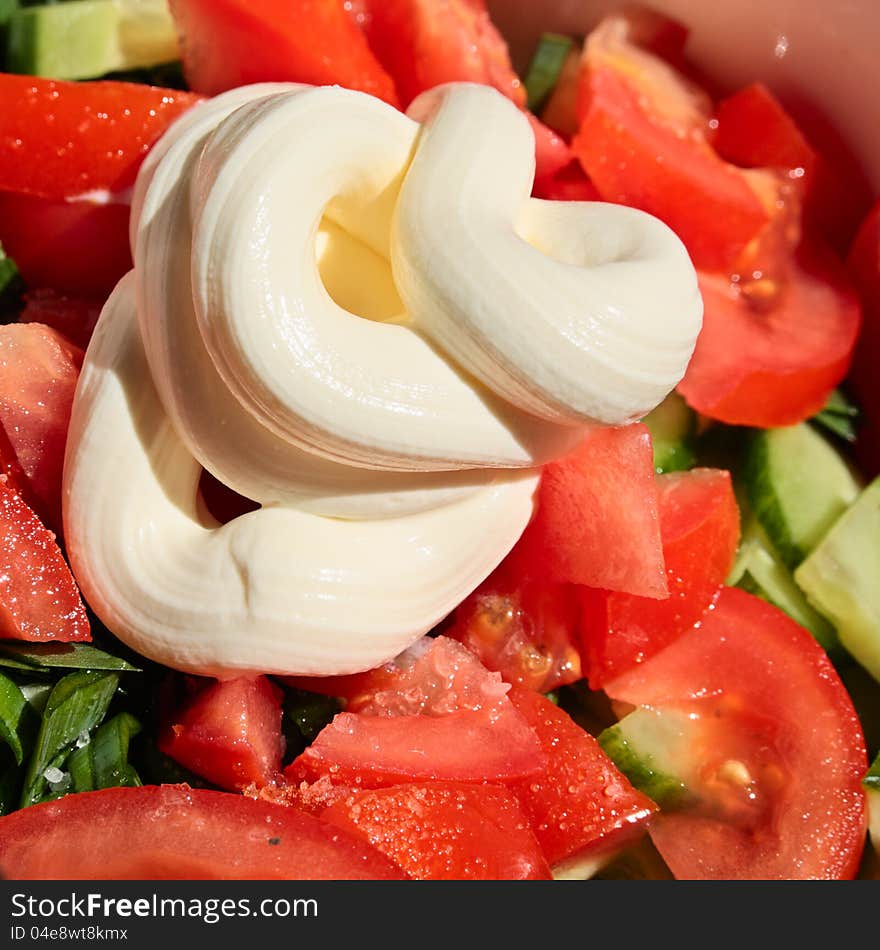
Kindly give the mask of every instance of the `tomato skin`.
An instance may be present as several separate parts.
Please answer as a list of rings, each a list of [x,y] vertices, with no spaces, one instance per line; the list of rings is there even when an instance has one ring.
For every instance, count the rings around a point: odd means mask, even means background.
[[[508,557],[510,569],[523,578],[539,579],[546,583],[580,584],[659,598],[667,595],[657,508],[657,496],[651,439],[647,427],[640,423],[618,428],[598,427],[589,432],[581,445],[566,457],[545,466],[537,496],[536,515]]]
[[[0,858],[0,870],[7,879],[128,880],[159,879],[274,880],[400,879],[401,871],[369,845],[306,813],[231,794],[169,785],[111,789],[75,794],[0,817],[0,838],[5,842]]]
[[[543,696],[522,687],[514,686],[510,694],[511,702],[536,732],[548,761],[545,771],[538,777],[512,786],[530,820],[549,864],[555,866],[568,859],[610,851],[644,832],[647,822],[656,811],[655,803],[634,789],[603,752],[594,738],[571,720],[567,714]]]
[[[769,214],[742,172],[720,159],[706,139],[709,115],[689,102],[691,94],[681,79],[657,83],[657,97],[651,105],[643,104],[655,86],[644,70],[651,67],[651,58],[644,52],[634,60],[631,44],[613,45],[608,53],[598,47],[602,33],[588,39],[579,95],[580,128],[571,146],[604,200],[630,205],[653,214],[669,225],[681,238],[698,268],[731,272],[743,249],[769,224]],[[664,117],[662,96],[681,99]]]
[[[860,305],[838,261],[831,252],[819,245],[802,245],[795,256],[771,270],[771,300],[750,299],[748,288],[728,282],[727,278],[702,272],[698,277],[704,304],[703,327],[688,369],[677,389],[692,408],[714,419],[734,425],[776,427],[797,424],[821,409],[832,389],[847,375],[861,324]]]
[[[464,81],[494,86],[520,106],[525,105],[525,91],[510,62],[506,44],[491,21],[483,0],[370,0],[365,28],[370,47],[394,80],[402,107],[406,107],[419,93],[447,82]]]
[[[676,878],[753,879],[853,878],[857,870],[865,838],[866,809],[861,780],[868,766],[862,729],[848,695],[829,659],[810,634],[773,606],[737,588],[724,588],[713,610],[707,613],[699,629],[678,639],[659,654],[605,686],[611,697],[635,705],[705,710],[716,725],[714,752],[720,760],[730,753],[742,760],[743,735],[757,758],[770,750],[775,756],[777,779],[757,778],[757,799],[768,802],[770,815],[758,828],[743,828],[722,818],[682,813],[661,814],[651,826],[651,836]]]
[[[0,240],[8,253],[16,262],[26,284],[31,287],[50,288],[68,295],[104,298],[132,265],[128,237],[129,208],[128,204],[43,198],[26,194],[0,192]]]
[[[11,324],[0,328],[0,421],[29,484],[30,492],[45,523],[57,533],[61,534],[61,483],[67,433],[74,394],[83,356],[82,352],[55,330],[39,324]]]
[[[251,784],[262,786],[271,783],[280,771],[283,749],[281,692],[266,676],[211,682],[202,686],[171,716],[160,734],[158,745],[160,750],[194,773],[227,790],[240,790]]]
[[[547,200],[578,201],[597,201],[602,199],[595,186],[585,174],[580,164],[575,161],[548,176],[536,177],[533,190],[533,196]]]
[[[37,323],[51,327],[82,350],[86,348],[98,319],[102,305],[99,299],[71,296],[43,287],[24,293],[25,307],[19,315],[19,323]]]
[[[522,880],[551,879],[551,874],[538,843],[515,797],[502,786],[433,782],[356,792],[326,808],[321,817],[367,842],[398,864],[409,877],[419,880]]]
[[[848,383],[863,410],[862,426],[856,446],[856,451],[869,476],[880,471],[880,388],[877,383],[877,368],[880,363],[880,201],[878,201],[865,218],[851,247],[847,262],[848,271],[861,298],[864,309],[864,319]]]
[[[55,81],[28,76],[0,74],[0,113],[4,118],[3,134],[0,138],[0,191],[16,192],[58,201],[96,191],[119,192],[132,186],[143,158],[171,121],[202,98],[191,93],[116,81],[80,82]]]
[[[65,642],[90,640],[89,622],[77,587],[52,533],[44,527],[37,516],[13,489],[2,483],[0,487],[0,637],[36,642],[52,641]]]
[[[392,82],[370,51],[358,27],[338,0],[171,0],[170,6],[181,40],[184,71],[190,88],[208,95],[214,95],[235,87],[264,81],[299,82],[316,85],[337,84],[368,93],[396,105],[396,98]]]
[[[584,588],[579,589],[584,620],[580,625],[585,672],[592,689],[597,689],[656,653],[698,623],[717,597],[735,559],[739,537],[740,518],[729,472],[709,469],[694,470],[657,476],[660,526],[670,597],[660,601],[631,595]]]

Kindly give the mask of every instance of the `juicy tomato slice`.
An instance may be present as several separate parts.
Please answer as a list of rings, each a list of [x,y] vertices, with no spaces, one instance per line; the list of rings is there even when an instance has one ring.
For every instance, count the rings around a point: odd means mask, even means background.
[[[598,427],[590,431],[580,446],[566,457],[545,466],[537,496],[537,513],[508,557],[510,569],[523,578],[541,579],[546,583],[573,583],[661,598],[667,595],[657,504],[657,492],[651,440],[647,427],[640,423],[618,428]]]
[[[363,839],[400,866],[409,877],[419,880],[508,880],[549,879],[551,874],[528,820],[514,795],[504,787],[446,782],[399,785],[391,788],[356,792],[331,805],[320,814],[322,818]]]
[[[201,687],[169,719],[159,737],[159,749],[194,773],[227,790],[239,790],[251,784],[262,786],[272,782],[280,771],[283,746],[281,727],[282,711],[280,690],[264,676],[212,682]]]
[[[512,703],[537,734],[547,758],[547,768],[538,778],[519,783],[514,788],[549,863],[553,867],[589,856],[605,854],[644,832],[648,820],[657,811],[654,803],[632,787],[601,749],[595,739],[546,697],[527,689],[514,686],[510,694]]]
[[[848,694],[827,657],[812,635],[776,608],[741,590],[726,587],[698,630],[679,638],[656,656],[605,687],[613,698],[638,706],[675,707],[699,718],[712,734],[711,757],[699,762],[708,795],[719,783],[725,787],[718,814],[695,814],[685,810],[661,814],[650,827],[653,840],[676,878],[731,879],[849,878],[856,874],[865,838],[866,818],[865,796],[860,784],[868,765],[862,730]]]
[[[739,538],[739,513],[728,471],[695,469],[691,471],[657,476],[660,526],[670,597],[661,601],[630,595],[583,588],[579,589],[583,613],[580,629],[586,675],[592,688],[596,689],[658,652],[697,623],[717,597],[734,561]]]
[[[690,365],[678,388],[688,403],[699,412],[728,424],[767,427],[794,425],[821,409],[832,389],[844,378],[849,367],[861,324],[860,305],[838,261],[831,252],[818,245],[802,245],[796,254],[783,259],[753,280],[733,282],[722,276],[702,273],[699,281],[704,303],[703,326]]]
[[[24,308],[19,315],[19,322],[43,324],[55,330],[78,347],[85,351],[101,311],[101,301],[95,298],[77,297],[61,293],[46,287],[24,293]]]
[[[574,585],[549,584],[521,579],[506,566],[497,570],[456,609],[454,622],[444,635],[457,639],[474,652],[488,669],[499,672],[505,681],[543,692],[581,679],[581,663],[577,645],[577,631],[580,621],[578,597]]]
[[[75,83],[0,73],[0,112],[3,116],[3,131],[0,137],[0,191],[11,191],[58,201],[96,191],[120,191],[132,186],[142,159],[171,122],[201,98],[191,93],[115,81]]]
[[[184,70],[189,86],[199,92],[214,95],[234,87],[265,81],[286,81],[322,85],[336,84],[368,93],[396,105],[396,98],[392,81],[371,52],[364,37],[339,0],[171,0],[170,7],[181,39]]]
[[[90,641],[89,624],[78,589],[52,533],[45,528],[35,513],[15,491],[3,483],[0,487],[0,637],[30,641]]]
[[[12,324],[0,328],[0,421],[30,486],[31,493],[46,524],[60,535],[61,529],[61,482],[67,433],[73,399],[82,359],[82,351],[52,328],[38,324]]]
[[[531,113],[526,112],[535,138],[535,182],[552,179],[574,160],[570,147],[562,137],[543,123]]]
[[[863,409],[863,424],[856,450],[869,475],[880,471],[880,388],[877,381],[877,368],[880,363],[880,201],[878,201],[865,219],[851,248],[847,263],[849,272],[863,303],[864,319],[861,335],[856,349],[849,384]]]
[[[590,34],[585,45],[579,97],[580,127],[571,147],[605,200],[626,204],[654,214],[670,226],[685,243],[697,267],[730,272],[744,248],[768,225],[771,215],[747,174],[722,160],[708,142],[711,105],[705,95],[662,60],[636,45],[628,18],[616,14],[606,19]]]
[[[75,794],[11,813],[0,819],[0,837],[3,841],[0,870],[7,879],[130,879],[293,880],[398,879],[403,876],[397,867],[369,845],[338,828],[301,811],[222,792],[195,789],[182,785],[111,789]]]
[[[47,287],[68,295],[104,298],[132,265],[128,235],[129,205],[122,203],[106,203],[86,199],[71,201],[0,191],[0,240],[17,265],[26,284],[32,287]]]
[[[491,21],[484,0],[370,0],[365,27],[370,46],[379,60],[393,77],[402,106],[406,107],[419,93],[447,82],[462,81],[492,85],[522,107],[525,103],[525,91],[511,64],[506,44]]]
[[[339,713],[284,773],[292,782],[314,781],[327,774],[336,782],[368,788],[415,781],[438,780],[473,782],[502,782],[538,774],[545,761],[535,735],[507,698],[507,688],[497,673],[489,673],[470,652],[448,637],[426,638],[392,665],[381,668],[372,682],[360,680],[364,691],[349,700],[349,712]]]

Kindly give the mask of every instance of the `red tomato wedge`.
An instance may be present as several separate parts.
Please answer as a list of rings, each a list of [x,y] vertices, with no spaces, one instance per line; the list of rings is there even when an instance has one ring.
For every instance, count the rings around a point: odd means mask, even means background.
[[[544,696],[521,687],[513,687],[510,694],[512,703],[536,732],[547,758],[547,768],[538,778],[520,783],[513,787],[533,828],[549,864],[554,867],[589,856],[603,855],[643,833],[648,820],[656,811],[655,803],[634,789],[603,752],[594,738]]]
[[[459,640],[477,655],[488,669],[499,672],[505,681],[544,692],[581,679],[581,663],[577,645],[577,629],[580,623],[579,599],[574,586],[521,580],[506,565],[495,572],[456,609],[454,623],[444,634]]]
[[[877,378],[877,369],[880,364],[880,201],[878,201],[865,219],[851,248],[847,262],[850,275],[863,303],[864,320],[849,380],[853,393],[863,409],[863,424],[856,450],[869,475],[880,471],[880,389]]]
[[[491,21],[483,0],[369,0],[365,28],[370,47],[393,78],[403,108],[421,92],[447,82],[466,81],[494,86],[520,106],[525,105],[525,91],[511,64],[506,44]]]
[[[500,786],[434,782],[357,792],[333,804],[322,812],[321,817],[367,842],[400,866],[409,877],[419,880],[510,880],[549,879],[551,875],[536,838],[517,800],[511,792]]]
[[[653,840],[676,878],[727,879],[852,878],[857,870],[865,838],[866,804],[860,782],[868,767],[863,734],[850,698],[826,655],[811,635],[776,608],[741,590],[726,587],[698,630],[681,637],[655,657],[605,687],[615,699],[661,711],[668,707],[695,718],[709,733],[711,757],[699,761],[699,787],[693,790],[715,802],[716,812],[673,811],[661,814],[650,827]]]
[[[77,587],[52,533],[44,527],[37,516],[17,493],[5,485],[0,485],[0,637],[30,641],[90,641],[89,622]]]
[[[598,427],[590,431],[582,443],[571,455],[545,466],[537,496],[537,513],[508,558],[511,570],[525,579],[539,579],[546,583],[574,583],[660,598],[667,594],[657,507],[657,492],[650,434],[642,423],[619,428]]]
[[[584,618],[580,624],[585,672],[591,687],[596,689],[657,653],[675,639],[698,623],[717,597],[735,559],[739,537],[739,514],[728,471],[696,469],[691,471],[657,476],[660,525],[670,598],[660,600],[585,588],[579,589]]]
[[[548,176],[536,177],[533,189],[533,196],[547,200],[578,201],[597,201],[602,199],[595,186],[585,174],[580,164],[575,161]]]
[[[25,309],[19,314],[19,322],[43,324],[52,328],[83,350],[87,347],[101,310],[102,302],[94,298],[76,297],[57,292],[49,288],[40,288],[24,294]]]
[[[160,734],[158,746],[163,752],[192,772],[227,790],[240,790],[251,784],[261,786],[272,782],[280,771],[283,749],[281,691],[264,676],[213,682],[203,686],[172,715]]]
[[[364,37],[339,0],[171,0],[170,6],[181,41],[184,70],[189,86],[199,92],[214,95],[234,87],[265,81],[286,81],[322,85],[336,84],[368,93],[396,105],[396,98],[392,81],[371,52]]]
[[[719,275],[700,274],[700,288],[704,303],[703,327],[687,372],[678,389],[689,404],[700,413],[729,424],[767,427],[794,425],[821,409],[832,389],[846,376],[862,321],[858,301],[837,259],[825,248],[802,245],[796,255],[779,261],[754,280],[734,283]]]
[[[59,201],[93,191],[121,191],[132,185],[144,156],[173,120],[199,100],[199,95],[138,84],[109,81],[75,83],[0,73],[0,113],[3,117],[3,131],[0,137],[0,189]]]
[[[589,36],[585,45],[579,100],[580,127],[571,147],[604,200],[630,205],[658,216],[680,236],[698,267],[730,272],[744,248],[769,224],[770,215],[749,174],[723,161],[707,141],[712,107],[705,95],[665,62],[637,45],[626,16],[607,17]]]
[[[59,534],[61,530],[61,482],[67,433],[73,399],[82,359],[82,352],[55,330],[39,324],[14,324],[0,327],[0,421],[29,484],[31,493],[46,524]]]
[[[127,203],[107,203],[89,200],[48,199],[27,194],[0,191],[0,237],[8,253],[15,260],[25,282],[29,287],[50,288],[63,294],[104,299],[132,265],[128,234],[130,208]]]
[[[507,688],[496,673],[489,673],[470,652],[454,641],[442,637],[422,642],[399,660],[397,668],[381,667],[376,680],[348,703],[356,712],[339,713],[284,773],[292,782],[314,781],[327,774],[337,783],[373,787],[430,780],[500,783],[537,774],[545,762],[536,736],[506,697]]]
[[[535,181],[551,180],[575,160],[566,141],[532,114],[526,112],[535,138]]]
[[[0,819],[0,871],[7,879],[130,880],[134,879],[289,880],[398,879],[403,876],[397,867],[373,848],[340,829],[303,812],[240,796],[179,785],[113,789],[69,795],[59,800],[20,810]]]

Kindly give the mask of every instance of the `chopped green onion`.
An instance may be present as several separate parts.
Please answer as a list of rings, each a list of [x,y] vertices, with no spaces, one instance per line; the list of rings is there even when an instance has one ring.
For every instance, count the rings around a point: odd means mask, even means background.
[[[527,106],[533,112],[538,112],[558,82],[566,57],[573,44],[573,40],[569,37],[553,33],[544,33],[541,37],[528,69],[524,83],[527,94]]]
[[[71,791],[77,792],[124,786],[138,786],[142,784],[136,772],[128,762],[129,740],[140,732],[140,722],[128,713],[120,713],[100,726],[93,738],[89,739],[85,733],[77,741],[77,746],[67,759],[66,768],[70,772],[72,783]]]
[[[845,441],[851,442],[856,440],[858,418],[860,413],[859,408],[854,404],[839,390],[833,390],[822,410],[813,417],[811,421],[836,435]]]
[[[29,717],[30,708],[26,698],[19,686],[6,676],[0,674],[0,738],[10,749],[15,759],[17,765],[21,765],[24,757],[23,737],[22,733],[26,728]]]
[[[138,668],[124,660],[107,653],[89,644],[77,643],[12,643],[4,640],[0,645],[0,666],[19,670],[62,669],[107,670],[122,672],[139,672]]]
[[[50,781],[45,772],[59,768],[79,737],[90,732],[104,718],[118,683],[118,673],[99,671],[76,671],[62,678],[54,687],[46,704],[38,737],[26,771],[20,807],[26,807],[41,800],[45,794]]]

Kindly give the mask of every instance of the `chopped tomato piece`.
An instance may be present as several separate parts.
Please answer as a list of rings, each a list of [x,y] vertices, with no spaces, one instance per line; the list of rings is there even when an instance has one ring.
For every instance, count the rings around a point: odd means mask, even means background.
[[[289,768],[288,778],[312,780],[328,773],[336,780],[364,787],[378,787],[407,782],[442,780],[469,782],[505,782],[537,775],[542,770],[543,758],[533,733],[514,710],[510,709],[494,717],[490,711],[464,709],[438,716],[422,715],[387,717],[341,712]]]
[[[376,787],[415,781],[438,780],[499,783],[537,774],[545,762],[534,733],[513,707],[498,673],[489,673],[470,652],[455,641],[442,637],[421,642],[415,650],[403,655],[396,668],[385,667],[367,690],[349,701],[349,708],[357,711],[338,714],[284,773],[294,782],[313,781],[326,774],[342,784]]]
[[[116,880],[164,879],[297,880],[398,879],[403,876],[398,868],[372,847],[335,826],[300,811],[241,796],[178,785],[119,788],[68,795],[60,799],[20,810],[0,819],[0,836],[4,844],[0,859],[0,872],[7,879]]]
[[[47,530],[21,497],[4,483],[0,488],[0,637],[30,641],[90,641],[89,622],[77,587],[52,533]]]
[[[699,280],[704,303],[703,327],[687,372],[678,389],[693,408],[712,418],[735,425],[776,427],[796,424],[821,409],[832,389],[844,378],[849,367],[861,322],[859,303],[835,255],[822,247],[802,245],[796,254],[769,267],[766,275],[759,271],[754,279],[732,282],[723,276],[702,273]]]
[[[32,495],[46,524],[59,534],[61,530],[61,482],[65,448],[72,404],[83,353],[54,329],[38,324],[14,324],[0,327],[0,420],[21,467],[28,480]]]
[[[764,199],[756,192],[749,174],[723,161],[707,141],[711,106],[705,94],[662,60],[636,45],[630,21],[619,15],[608,17],[586,40],[579,98],[580,127],[571,147],[605,200],[626,204],[654,214],[670,226],[685,243],[697,267],[730,272],[744,248],[760,234],[771,219]]]
[[[862,730],[848,694],[827,657],[812,635],[770,604],[743,591],[726,587],[698,630],[679,638],[662,652],[605,687],[614,698],[633,705],[651,707],[659,716],[671,709],[708,733],[702,744],[703,753],[690,771],[697,776],[690,795],[715,807],[688,807],[660,814],[650,827],[653,840],[676,878],[732,879],[850,878],[856,874],[865,838],[866,820],[865,796],[860,784],[868,765]]]
[[[283,746],[281,727],[282,711],[280,690],[264,676],[213,682],[200,687],[170,718],[160,735],[158,748],[190,771],[227,790],[239,790],[253,783],[259,786],[272,782],[280,771]]]
[[[644,832],[648,820],[656,811],[655,803],[634,789],[603,752],[594,738],[544,696],[521,687],[513,687],[510,694],[512,703],[536,732],[547,758],[547,768],[538,778],[522,782],[513,787],[531,823],[549,864],[554,867],[588,856],[603,855]]]
[[[498,671],[505,681],[544,692],[581,679],[581,664],[577,646],[577,631],[580,621],[578,597],[574,585],[549,584],[521,579],[506,566],[502,566],[456,609],[454,625],[445,631],[445,635],[459,640],[477,655],[488,669]]]
[[[80,200],[48,199],[27,194],[0,191],[0,240],[17,265],[26,284],[32,287],[48,287],[65,294],[103,299],[132,265],[128,234],[130,208],[126,203],[108,203],[86,199]]]
[[[13,491],[24,499],[29,507],[33,508],[35,504],[29,482],[23,470],[12,445],[2,425],[0,425],[0,485]]]
[[[579,163],[573,162],[549,176],[536,177],[533,190],[533,196],[548,200],[577,201],[597,201],[602,199],[595,186],[586,175]]]
[[[330,806],[320,814],[322,818],[365,840],[401,867],[409,877],[419,880],[503,880],[548,879],[551,875],[536,838],[516,798],[502,786],[433,782],[357,792]]]
[[[483,0],[372,0],[368,5],[369,15],[366,25],[366,34],[371,48],[393,78],[403,108],[421,92],[447,82],[464,81],[494,86],[520,106],[525,105],[525,91],[511,64],[506,44],[491,21]]]
[[[573,156],[566,141],[532,114],[526,112],[535,138],[535,181],[551,179],[573,162]]]
[[[744,167],[762,167],[773,166],[789,169],[801,168],[802,176],[811,176],[815,169],[818,156],[795,122],[772,93],[761,83],[753,83],[719,103],[716,113],[718,126],[713,139],[714,148],[726,160]]]
[[[667,594],[657,507],[657,492],[650,434],[642,423],[618,428],[598,427],[590,431],[582,443],[571,455],[545,466],[538,492],[536,515],[509,556],[511,570],[521,577],[539,579],[547,583],[574,583],[661,598]]]
[[[3,133],[0,137],[0,191],[11,191],[58,201],[96,191],[118,192],[131,187],[145,154],[173,120],[199,100],[199,95],[138,84],[109,81],[75,83],[0,73],[0,112],[3,116]],[[7,235],[0,234],[5,246]]]
[[[335,84],[365,92],[396,105],[393,83],[371,52],[364,37],[339,0],[171,0],[170,5],[181,41],[184,70],[189,86],[198,92],[214,95],[234,87],[265,81],[299,82],[317,85]]]
[[[87,347],[100,313],[102,304],[98,299],[70,296],[45,287],[24,293],[25,306],[19,317],[20,323],[38,323],[52,328],[83,350]]]
[[[863,424],[856,450],[869,475],[880,471],[880,389],[877,378],[877,368],[880,363],[880,201],[878,201],[865,219],[852,246],[848,259],[848,269],[864,306],[864,322],[856,350],[849,383],[863,410]]]
[[[739,538],[739,514],[728,471],[697,469],[691,471],[658,476],[660,528],[670,597],[660,601],[631,595],[579,588],[584,613],[581,631],[585,669],[591,688],[599,689],[607,682],[653,655],[698,623],[717,597],[734,561]]]

